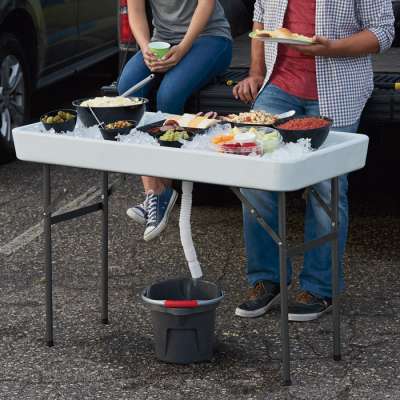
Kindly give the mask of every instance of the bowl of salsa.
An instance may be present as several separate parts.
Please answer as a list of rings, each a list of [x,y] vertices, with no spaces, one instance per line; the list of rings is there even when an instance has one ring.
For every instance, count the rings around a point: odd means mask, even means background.
[[[292,142],[296,142],[300,139],[311,139],[311,148],[317,149],[324,143],[328,135],[333,122],[332,120],[326,117],[318,116],[304,116],[306,117],[293,118],[282,120],[278,123],[274,125],[274,128],[278,130],[282,137],[282,139],[285,143]]]

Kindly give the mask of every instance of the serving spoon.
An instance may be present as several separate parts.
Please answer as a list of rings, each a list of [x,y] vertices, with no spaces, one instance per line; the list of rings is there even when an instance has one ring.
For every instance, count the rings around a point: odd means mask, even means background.
[[[140,89],[144,86],[148,84],[149,82],[155,78],[155,74],[152,74],[147,77],[133,86],[129,89],[123,93],[122,92],[121,97],[127,97],[132,93]]]
[[[90,105],[88,107],[93,116],[97,122],[98,123],[98,127],[102,127],[100,128],[104,129],[104,122],[101,122],[98,118],[96,114],[94,112]]]
[[[296,114],[296,111],[294,110],[290,110],[290,111],[280,114],[276,115],[276,117],[278,120],[287,118],[291,117]]]

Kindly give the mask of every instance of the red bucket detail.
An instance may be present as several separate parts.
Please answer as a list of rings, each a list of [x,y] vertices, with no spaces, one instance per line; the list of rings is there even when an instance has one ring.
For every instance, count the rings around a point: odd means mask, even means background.
[[[197,300],[165,300],[165,307],[170,308],[195,308],[199,306]]]

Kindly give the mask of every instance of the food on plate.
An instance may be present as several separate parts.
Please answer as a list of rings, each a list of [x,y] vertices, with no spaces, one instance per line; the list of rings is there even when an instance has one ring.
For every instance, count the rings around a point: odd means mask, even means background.
[[[174,119],[166,119],[163,124],[163,126],[172,125],[180,126],[178,121]]]
[[[168,121],[172,120],[178,123],[179,126],[186,128],[207,129],[215,125],[219,122],[217,119],[209,118],[206,116],[200,116],[198,115],[186,113],[182,115],[173,115]]]
[[[257,130],[254,128],[244,130],[237,127],[235,127],[225,134],[221,134],[214,136],[211,140],[217,150],[224,153],[247,155],[253,154],[256,155],[262,155],[263,149],[261,144],[256,140],[257,136]]]
[[[174,120],[170,119],[167,119],[163,124],[163,126],[159,127],[159,132],[166,132],[170,130],[173,130],[184,131],[184,128],[180,126],[178,122]]]
[[[236,134],[235,135],[235,141],[239,143],[244,143],[255,142],[256,138],[256,135],[254,131],[252,131],[248,130],[250,131],[240,132]]]
[[[277,121],[277,117],[274,115],[263,111],[259,111],[244,112],[237,114],[231,114],[224,117],[223,120],[229,122],[246,124],[265,125],[272,125]]]
[[[130,122],[126,120],[119,120],[105,125],[105,128],[110,130],[115,129],[128,128],[134,125]]]
[[[46,116],[42,117],[42,122],[49,124],[52,124],[63,123],[72,119],[77,118],[73,114],[66,112],[62,111],[58,111],[56,115],[50,116],[44,115]]]
[[[174,141],[184,140],[188,140],[190,137],[187,131],[183,130],[184,131],[171,129],[166,131],[163,135],[159,137],[159,140],[171,142]]]
[[[300,130],[307,130],[316,129],[328,126],[331,122],[323,118],[315,117],[306,117],[304,118],[293,119],[279,125],[279,129],[291,130],[295,131]]]
[[[137,105],[143,103],[143,100],[139,98],[134,98],[118,96],[114,97],[102,96],[104,97],[97,97],[83,101],[79,106],[86,107],[120,107]]]
[[[221,152],[235,154],[250,155],[248,154],[260,155],[271,152],[278,148],[281,142],[281,137],[279,133],[276,129],[265,127],[259,127],[243,128],[235,127],[226,134],[220,134],[213,137],[212,142],[217,150]]]
[[[257,155],[262,155],[262,149],[261,145],[255,142],[249,142],[243,143],[236,142],[232,143],[224,143],[219,146],[220,151],[224,153],[236,154],[241,155],[248,155],[252,154]]]
[[[285,28],[280,28],[272,31],[264,30],[260,30],[256,29],[255,32],[255,36],[258,37],[263,38],[288,39],[300,40],[305,42],[312,43],[314,42],[313,38],[299,34],[291,32],[291,31]]]
[[[221,134],[217,135],[212,138],[212,143],[215,144],[220,144],[232,141],[234,138],[235,137],[234,134],[228,133],[230,134]]]

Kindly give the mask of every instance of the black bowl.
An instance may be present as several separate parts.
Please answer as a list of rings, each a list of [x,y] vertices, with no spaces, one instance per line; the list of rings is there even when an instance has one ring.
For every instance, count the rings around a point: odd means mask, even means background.
[[[292,142],[296,142],[300,139],[311,139],[311,147],[314,149],[318,149],[325,141],[328,135],[333,122],[332,120],[326,117],[316,116],[307,116],[295,118],[291,117],[289,118],[280,120],[279,123],[275,124],[273,127],[278,130],[281,135],[283,140],[285,143]],[[303,130],[287,130],[279,127],[284,123],[290,120],[306,119],[309,118],[319,118],[324,120],[328,122],[328,124],[320,128],[311,129]]]
[[[75,110],[67,109],[58,109],[60,110],[55,110],[48,112],[44,114],[40,117],[40,120],[47,131],[48,130],[53,129],[58,133],[62,132],[73,131],[75,127],[77,120],[77,113]],[[74,115],[74,118],[69,120],[62,123],[46,123],[42,120],[46,117],[58,115],[56,114],[60,111],[67,112],[70,114]]]
[[[182,147],[183,144],[181,142],[177,141],[167,141],[159,139],[158,140],[160,146],[169,147],[178,148]]]
[[[115,141],[117,136],[120,135],[127,135],[129,134],[131,130],[135,128],[137,124],[137,122],[132,120],[125,120],[132,124],[131,126],[124,128],[119,128],[111,129],[103,128],[99,126],[99,129],[102,135],[105,140],[113,140]],[[111,122],[115,122],[117,121],[113,121]]]
[[[143,116],[146,109],[146,104],[148,103],[148,99],[135,97],[131,97],[142,100],[142,103],[134,105],[113,107],[91,107],[98,119],[106,124],[120,120],[134,120],[138,123]],[[93,126],[98,124],[88,107],[79,106],[82,102],[89,99],[79,99],[72,102],[73,106],[76,108],[79,119],[80,119],[85,127]]]
[[[179,141],[171,141],[163,140],[160,138],[165,132],[158,135],[154,135],[152,136],[156,137],[160,145],[161,146],[179,148],[184,144]],[[191,141],[195,135],[196,134],[190,131],[191,130],[186,130],[186,128],[182,128],[188,133],[189,137],[189,138],[185,140],[190,141]]]

